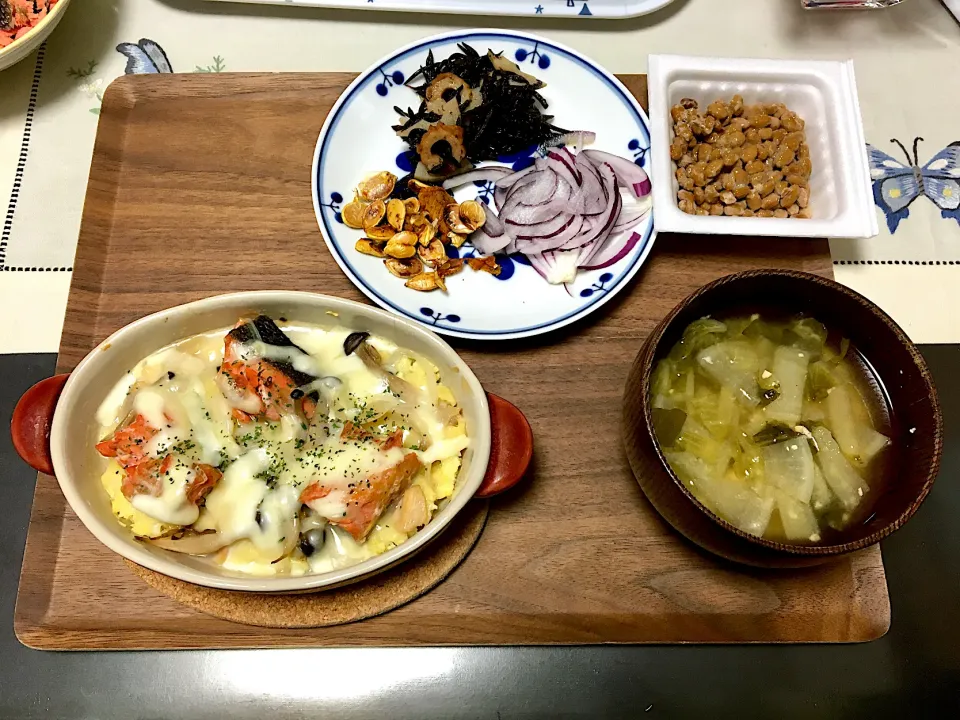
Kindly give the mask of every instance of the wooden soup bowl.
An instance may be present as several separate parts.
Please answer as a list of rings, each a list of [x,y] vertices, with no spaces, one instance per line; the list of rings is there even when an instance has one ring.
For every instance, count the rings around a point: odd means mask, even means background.
[[[721,278],[695,291],[666,316],[649,336],[634,361],[625,386],[622,430],[626,453],[635,477],[652,505],[677,531],[704,549],[729,560],[758,567],[785,568],[814,565],[875,544],[902,526],[915,512],[927,496],[938,473],[943,443],[942,417],[937,394],[925,361],[900,327],[876,305],[854,291],[835,282],[804,272],[772,269],[741,272]],[[707,315],[718,317],[737,311],[759,312],[766,310],[779,314],[802,313],[820,320],[831,330],[848,338],[867,364],[885,397],[892,417],[892,446],[883,452],[892,453],[889,481],[878,488],[872,502],[872,514],[862,523],[849,525],[829,544],[789,544],[756,537],[737,528],[706,508],[670,469],[654,433],[651,408],[651,376],[656,365],[680,339],[685,328],[693,321]]]

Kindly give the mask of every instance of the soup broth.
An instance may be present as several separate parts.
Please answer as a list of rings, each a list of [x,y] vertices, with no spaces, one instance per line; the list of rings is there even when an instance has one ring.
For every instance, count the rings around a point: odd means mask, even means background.
[[[719,516],[744,531],[766,539],[793,544],[830,544],[842,530],[867,519],[888,473],[891,457],[892,419],[882,393],[867,364],[847,339],[830,333],[822,323],[808,316],[778,317],[769,314],[743,313],[720,319],[705,317],[691,323],[666,357],[658,361],[651,383],[652,416],[657,439],[671,468],[698,500]]]

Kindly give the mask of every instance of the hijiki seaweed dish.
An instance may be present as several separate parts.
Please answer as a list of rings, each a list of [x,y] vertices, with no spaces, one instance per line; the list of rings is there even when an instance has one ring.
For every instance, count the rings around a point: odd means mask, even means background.
[[[407,288],[423,292],[447,290],[446,279],[470,267],[473,271],[500,274],[497,256],[522,254],[549,284],[570,285],[580,271],[606,268],[627,256],[641,238],[630,231],[646,217],[651,207],[649,179],[643,169],[631,160],[589,147],[597,138],[592,130],[566,130],[548,113],[549,103],[542,93],[546,84],[491,48],[482,53],[463,42],[451,56],[438,60],[430,50],[425,63],[405,83],[421,99],[417,109],[394,107],[400,119],[391,129],[406,143],[413,171],[401,178],[387,171],[369,167],[342,212],[343,223],[364,233],[354,244],[358,252],[382,259],[389,273],[404,280]],[[492,204],[486,198],[457,201],[452,192],[489,183],[493,185]],[[500,163],[502,159],[526,151],[537,157],[531,165],[518,170]],[[459,249],[468,243],[477,256],[461,259]]]
[[[472,167],[474,163],[512,154],[532,146],[544,145],[564,135],[566,131],[552,124],[553,117],[544,113],[549,104],[538,91],[546,86],[542,81],[524,72],[513,62],[489,49],[483,56],[463,42],[459,52],[438,63],[430,50],[425,64],[406,82],[422,99],[418,110],[395,108],[403,122],[393,127],[399,137],[403,138],[417,156],[418,164],[415,176],[424,181],[442,180],[448,176]]]

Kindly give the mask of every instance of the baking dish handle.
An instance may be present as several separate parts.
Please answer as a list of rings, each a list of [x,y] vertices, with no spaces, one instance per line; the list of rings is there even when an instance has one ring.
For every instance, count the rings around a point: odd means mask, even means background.
[[[19,456],[29,465],[40,472],[52,475],[54,471],[50,451],[50,430],[56,405],[69,374],[60,374],[42,380],[26,391],[16,405],[11,420],[11,436],[14,447]]]
[[[491,450],[489,462],[485,476],[474,497],[487,498],[505,491],[517,484],[525,474],[531,462],[533,450],[533,439],[531,427],[523,413],[511,403],[496,395],[487,393],[491,422]]]

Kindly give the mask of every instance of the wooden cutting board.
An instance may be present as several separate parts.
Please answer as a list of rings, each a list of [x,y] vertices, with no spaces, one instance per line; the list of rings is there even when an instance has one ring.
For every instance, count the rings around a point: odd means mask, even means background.
[[[627,371],[646,334],[676,303],[700,285],[734,271],[767,267],[795,268],[830,275],[827,241],[660,235],[647,263],[629,288],[584,321],[552,335],[507,343],[453,342],[487,389],[515,402],[531,421],[536,443],[533,475],[528,484],[492,502],[488,524],[471,555],[447,580],[425,596],[386,615],[348,625],[307,631],[256,628],[219,620],[190,609],[148,587],[85,530],[65,503],[53,478],[40,475],[30,524],[15,620],[17,636],[28,645],[44,648],[201,648],[271,646],[732,642],[849,642],[876,639],[889,628],[889,601],[878,547],[818,568],[791,572],[764,572],[731,566],[703,554],[667,527],[645,500],[626,463],[619,435],[621,395]],[[110,86],[103,104],[60,353],[59,371],[69,370],[106,335],[142,315],[218,292],[263,289],[307,290],[364,300],[332,261],[319,233],[311,202],[310,169],[315,141],[326,114],[352,74],[210,75],[125,76]],[[643,75],[620,77],[644,104],[647,91]]]

